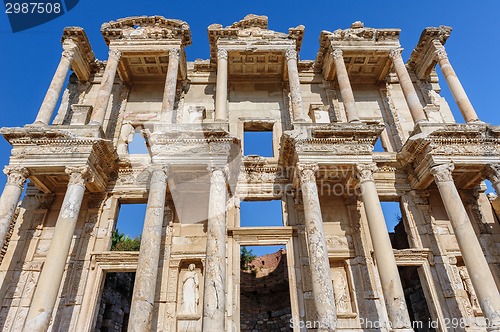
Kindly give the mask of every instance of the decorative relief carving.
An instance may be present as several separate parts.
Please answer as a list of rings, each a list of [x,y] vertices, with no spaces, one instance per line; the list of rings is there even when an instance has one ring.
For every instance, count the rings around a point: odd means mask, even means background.
[[[361,184],[368,181],[374,181],[373,174],[373,173],[378,169],[375,163],[371,163],[369,164],[360,164],[356,165],[356,176],[358,180],[359,180]]]
[[[228,53],[226,49],[221,49],[221,48],[217,50],[217,59],[222,59],[227,60],[228,58]]]
[[[343,51],[340,49],[334,49],[331,53],[333,58],[336,60],[342,60],[343,62]]]
[[[75,166],[77,167],[70,166],[66,167],[65,171],[69,176],[70,177],[68,185],[76,185],[85,186],[86,183],[91,180],[91,172],[89,166],[85,165],[86,166]]]
[[[430,173],[435,177],[436,182],[442,182],[453,181],[452,173],[454,169],[454,164],[452,163],[448,163],[450,164],[446,164],[435,166],[430,169]]]
[[[296,50],[292,48],[289,48],[285,50],[285,56],[287,60],[290,60],[297,59],[297,54]]]
[[[301,182],[310,182],[308,181],[315,182],[316,180],[316,173],[319,169],[319,166],[315,163],[298,163],[297,165],[297,169],[298,169]]]
[[[22,189],[24,186],[26,182],[27,178],[30,174],[28,170],[26,168],[17,166],[5,166],[3,172],[7,175],[8,179],[7,180],[7,185],[13,185],[17,186]]]
[[[389,55],[389,56],[394,62],[396,59],[400,59],[402,54],[403,49],[401,48],[396,48],[398,49],[394,49],[390,50]]]
[[[108,53],[108,57],[111,58],[113,58],[118,61],[120,59],[122,52],[120,50],[112,48],[110,48]]]
[[[180,49],[178,48],[173,48],[169,50],[169,62],[170,60],[170,59],[174,59],[179,60],[180,54]]]
[[[493,184],[500,182],[500,164],[490,164],[489,166],[488,164],[489,171],[488,178],[492,183]]]
[[[441,48],[435,51],[435,56],[438,61],[444,60],[448,59],[448,56],[444,48]]]

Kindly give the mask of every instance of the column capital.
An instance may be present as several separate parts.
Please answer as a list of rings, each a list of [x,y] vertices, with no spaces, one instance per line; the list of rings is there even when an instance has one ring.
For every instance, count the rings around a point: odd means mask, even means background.
[[[171,173],[171,166],[169,165],[164,165],[154,164],[150,164],[152,165],[148,165],[147,169],[150,174],[151,174],[156,171],[163,171],[166,176],[168,177]]]
[[[208,165],[207,167],[207,171],[212,175],[216,174],[218,175],[222,174],[225,178],[227,178],[229,174],[229,166],[227,165]]]
[[[63,51],[61,56],[66,59],[70,62],[72,62],[74,60],[75,54],[75,49],[73,48],[68,48]]]
[[[316,181],[316,173],[319,169],[319,168],[318,164],[314,163],[297,163],[297,169],[298,169],[301,182],[310,181]]]
[[[117,59],[117,60],[120,59],[122,52],[121,50],[114,48],[110,48],[108,52],[108,57],[113,57]]]
[[[488,167],[488,172],[487,176],[488,178],[492,183],[493,184],[500,183],[500,164],[489,164]]]
[[[287,48],[285,51],[285,56],[287,60],[297,59],[297,53],[295,49],[291,48]]]
[[[447,164],[446,164],[435,166],[430,169],[430,173],[434,176],[435,180],[437,183],[444,182],[449,182],[449,181],[453,182],[453,180],[452,173],[454,169],[454,165],[453,163],[449,163]]]
[[[8,177],[7,181],[7,185],[14,185],[20,187],[18,188],[23,188],[25,183],[26,183],[26,180],[30,174],[28,170],[26,168],[18,166],[5,166],[3,171],[7,176]]]
[[[343,51],[341,49],[337,48],[336,48],[331,52],[331,56],[332,55],[334,59],[339,60],[343,60]]]
[[[69,176],[70,177],[68,185],[74,185],[85,186],[86,183],[92,179],[92,176],[91,171],[89,166],[85,165],[83,166],[67,166],[65,170],[65,171]]]
[[[228,58],[228,53],[226,49],[220,48],[217,51],[217,58],[218,60],[221,59],[227,60]]]
[[[439,61],[443,60],[448,59],[448,56],[444,48],[439,48],[435,50],[434,53],[435,58]]]
[[[366,164],[357,164],[356,167],[356,176],[358,180],[359,180],[361,184],[365,182],[372,181],[374,181],[373,174],[378,168],[376,164],[377,163],[370,163]]]
[[[174,58],[179,59],[180,55],[180,49],[178,48],[171,48],[171,50],[170,48],[168,52],[169,54],[169,58]]]
[[[403,48],[398,48],[390,50],[389,55],[390,59],[394,61],[396,59],[402,58],[402,54]]]

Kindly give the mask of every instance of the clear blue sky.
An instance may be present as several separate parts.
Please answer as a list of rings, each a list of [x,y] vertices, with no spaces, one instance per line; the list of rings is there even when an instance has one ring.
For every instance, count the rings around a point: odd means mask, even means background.
[[[498,80],[500,69],[496,62],[500,55],[500,37],[497,24],[500,11],[500,2],[493,0],[479,2],[461,1],[420,2],[390,1],[261,1],[166,1],[162,0],[124,1],[104,0],[100,1],[80,0],[77,6],[66,14],[48,23],[22,32],[12,33],[3,9],[0,13],[0,30],[2,74],[0,81],[0,127],[22,126],[34,120],[59,60],[61,51],[60,39],[64,26],[80,26],[85,29],[98,59],[107,59],[107,48],[99,31],[102,23],[124,17],[138,15],[157,15],[184,20],[190,25],[194,44],[186,48],[187,59],[191,61],[197,58],[208,59],[209,51],[207,28],[211,23],[219,23],[225,26],[241,19],[248,13],[268,15],[270,29],[287,33],[288,28],[302,24],[306,27],[303,45],[300,55],[300,59],[314,59],[319,46],[318,42],[320,31],[349,27],[353,21],[360,20],[368,27],[386,28],[390,27],[401,28],[401,43],[405,50],[403,56],[406,62],[421,33],[426,26],[450,25],[454,29],[446,45],[452,63],[480,118],[487,123],[500,124],[499,106],[494,102],[500,91]],[[0,165],[7,165],[11,146],[0,137]],[[442,94],[447,98],[458,121],[463,121],[443,79],[441,77]],[[2,174],[0,178],[0,189],[5,184],[5,178]]]

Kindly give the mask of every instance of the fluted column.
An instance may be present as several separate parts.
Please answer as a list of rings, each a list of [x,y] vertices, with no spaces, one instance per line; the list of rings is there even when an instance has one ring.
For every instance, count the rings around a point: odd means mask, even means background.
[[[175,100],[177,83],[177,79],[179,67],[179,62],[180,52],[179,48],[169,49],[169,59],[164,91],[161,112],[161,116],[166,122],[170,123],[174,122],[172,118],[174,109]]]
[[[225,303],[226,275],[226,201],[227,197],[226,178],[226,171],[221,168],[215,167],[208,167],[211,172],[207,233],[207,241],[204,280],[203,309],[203,331],[209,332],[220,331],[225,331]]]
[[[154,165],[150,168],[151,175],[150,186],[147,207],[143,229],[137,268],[132,298],[128,328],[129,331],[150,331],[157,282],[158,268],[160,257],[163,223],[167,186],[167,176],[168,168]]]
[[[332,51],[332,56],[334,61],[336,74],[342,99],[348,122],[358,122],[359,118],[352,89],[343,57],[343,53],[341,49],[336,49]]]
[[[218,49],[217,54],[217,70],[216,93],[215,120],[218,121],[227,121],[227,98],[228,76],[228,54],[227,50],[223,49]]]
[[[95,103],[93,112],[91,117],[90,124],[94,124],[102,125],[104,121],[105,116],[113,86],[117,70],[121,55],[121,51],[114,49],[110,49],[108,58],[106,66]]]
[[[389,56],[392,61],[402,89],[408,106],[414,122],[416,123],[427,120],[426,116],[417,94],[407,70],[401,55],[402,49],[394,49],[390,51]]]
[[[90,179],[90,170],[88,166],[82,166],[78,167],[66,167],[66,172],[69,176],[69,181],[66,192],[56,224],[49,249],[36,287],[23,331],[38,332],[47,331],[52,316],[59,291],[69,252],[84,195],[86,182]]]
[[[357,166],[357,176],[360,182],[361,197],[366,215],[375,256],[377,269],[378,270],[384,296],[387,311],[392,328],[396,331],[413,331],[406,304],[404,293],[387,227],[379,199],[373,175],[373,173],[377,168],[375,164],[361,164]]]
[[[49,124],[56,106],[69,70],[75,57],[76,45],[71,44],[68,46],[62,46],[65,48],[63,52],[58,66],[48,89],[45,96],[36,118],[34,124],[45,125]]]
[[[304,111],[302,101],[300,85],[300,81],[298,72],[297,61],[297,53],[295,49],[289,48],[285,52],[290,90],[291,102],[292,107],[293,121],[298,122],[303,122],[308,121]]]
[[[10,225],[26,181],[29,173],[25,167],[5,166],[4,172],[7,176],[7,182],[0,198],[0,248],[2,248],[5,240],[9,231]]]
[[[442,72],[446,80],[454,99],[466,122],[479,121],[479,119],[473,107],[450,62],[444,48],[440,48],[434,52]]]
[[[476,293],[480,306],[489,322],[489,331],[495,331],[500,330],[500,295],[492,274],[473,227],[461,199],[452,177],[452,173],[454,169],[454,165],[450,163],[433,167],[430,171],[434,178],[451,224],[453,228],[463,259]]]
[[[314,320],[319,321],[321,325],[318,331],[336,331],[336,311],[330,266],[327,247],[324,233],[322,216],[318,194],[315,174],[318,169],[318,164],[297,164],[300,177],[300,182],[303,200],[305,219],[306,233],[308,244],[308,253],[310,265],[313,299],[316,308],[317,316]]]

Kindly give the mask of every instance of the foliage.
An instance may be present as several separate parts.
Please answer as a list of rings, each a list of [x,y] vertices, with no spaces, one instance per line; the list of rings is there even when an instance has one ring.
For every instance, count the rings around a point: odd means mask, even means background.
[[[256,257],[257,256],[253,254],[251,249],[249,250],[244,246],[242,246],[240,252],[240,268],[243,270],[248,270],[252,268],[253,267],[249,265]]]
[[[112,234],[112,242],[111,251],[139,251],[140,247],[141,237],[139,236],[131,238],[123,233],[120,233],[118,229],[115,229]]]

